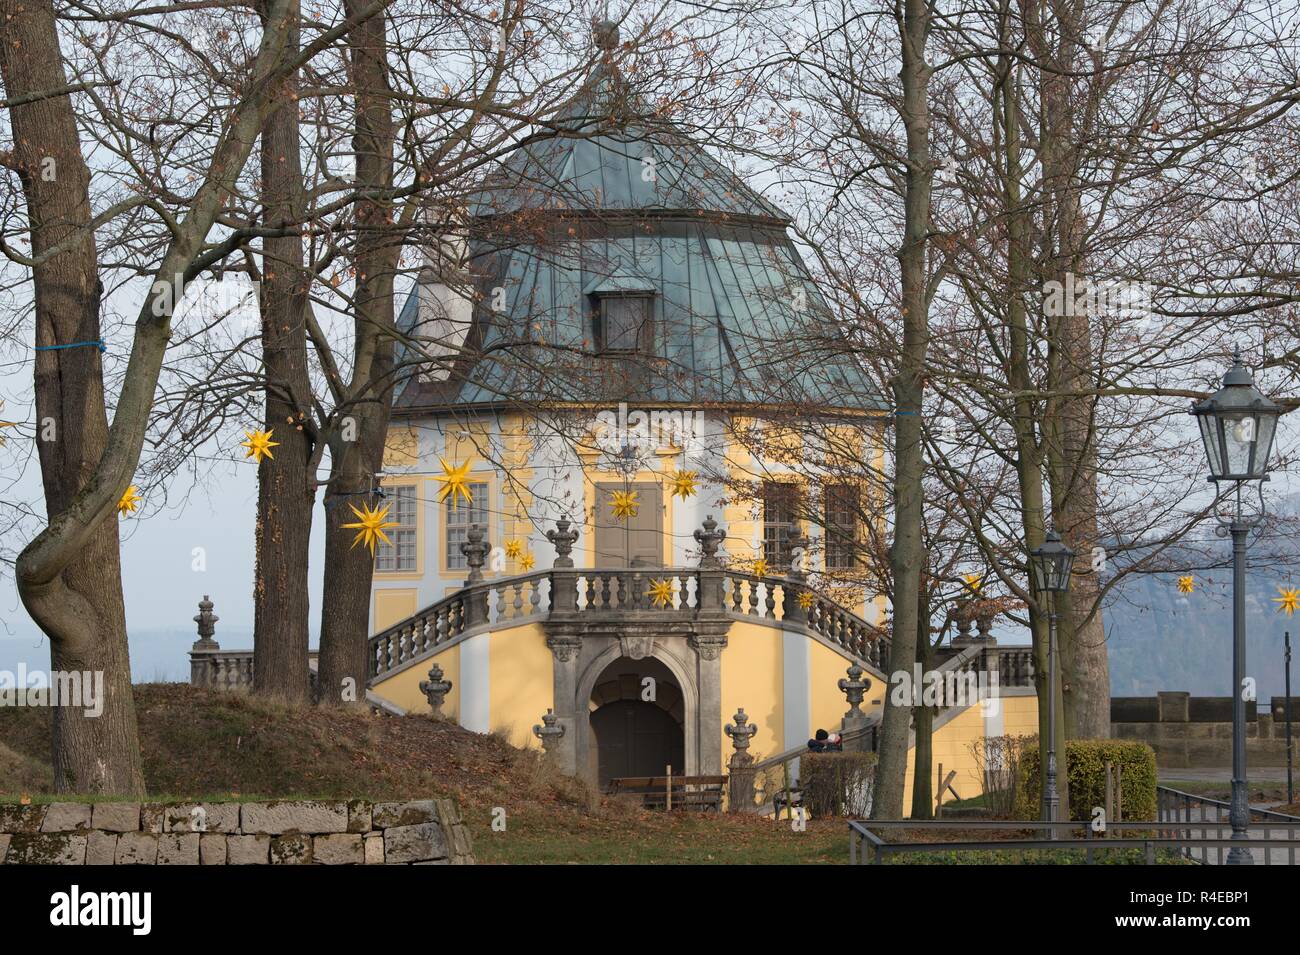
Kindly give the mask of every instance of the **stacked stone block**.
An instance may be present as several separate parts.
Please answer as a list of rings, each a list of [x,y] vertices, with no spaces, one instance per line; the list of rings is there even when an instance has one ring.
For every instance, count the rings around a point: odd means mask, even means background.
[[[6,864],[174,865],[228,865],[473,864],[472,841],[454,802],[446,798],[384,803],[304,800],[244,803],[180,803],[176,804],[100,803],[0,804],[0,859]]]

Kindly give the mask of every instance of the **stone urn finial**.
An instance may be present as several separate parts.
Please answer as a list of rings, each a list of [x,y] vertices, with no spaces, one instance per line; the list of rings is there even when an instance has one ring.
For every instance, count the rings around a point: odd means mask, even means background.
[[[466,584],[480,583],[484,578],[483,569],[487,556],[490,551],[490,544],[486,541],[484,531],[476,524],[472,524],[467,532],[467,540],[460,545],[461,552],[466,558],[470,571]]]
[[[453,682],[444,679],[444,672],[439,664],[434,663],[428,672],[428,679],[418,684],[420,690],[426,697],[429,703],[433,714],[439,714],[446,697],[453,687]]]
[[[864,699],[866,690],[871,687],[871,680],[863,678],[864,671],[862,667],[854,663],[847,670],[848,679],[841,678],[838,682],[839,689],[845,693],[849,708],[844,717],[845,721],[852,721],[864,719],[866,715],[861,709],[861,705]]]
[[[571,530],[571,522],[565,517],[557,520],[555,529],[546,531],[545,537],[554,545],[556,552],[556,557],[553,566],[559,568],[572,568],[574,563],[571,557],[572,549],[579,536],[579,532],[575,529]]]
[[[707,515],[702,525],[702,530],[697,529],[693,534],[694,539],[700,545],[702,554],[699,567],[716,568],[720,566],[717,556],[718,547],[725,539],[727,535],[725,530],[719,530],[717,523],[711,514]]]
[[[807,577],[795,556],[795,550],[800,551],[802,555],[806,555],[811,543],[807,535],[802,534],[788,541],[790,557],[790,565],[787,575],[789,579],[801,581]]]
[[[757,726],[748,722],[749,718],[742,707],[738,709],[733,718],[735,724],[729,723],[724,727],[725,734],[731,739],[733,747],[738,753],[742,753],[749,748],[751,738],[757,733]]]
[[[215,625],[220,618],[213,613],[214,605],[208,595],[204,595],[198,605],[200,613],[192,618],[197,625],[198,640],[191,647],[195,650],[219,650],[219,643],[214,639]]]
[[[544,752],[548,755],[558,742],[565,734],[565,727],[558,724],[558,718],[552,709],[548,708],[547,712],[542,718],[542,724],[534,725],[532,730],[534,735],[539,738]]]

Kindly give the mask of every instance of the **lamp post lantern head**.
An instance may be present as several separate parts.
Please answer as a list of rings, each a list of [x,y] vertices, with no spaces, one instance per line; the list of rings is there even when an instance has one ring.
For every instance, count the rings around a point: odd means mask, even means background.
[[[1058,533],[1053,530],[1047,533],[1044,544],[1032,551],[1030,564],[1036,589],[1040,592],[1063,593],[1069,591],[1071,572],[1076,553],[1063,543]]]
[[[1283,409],[1264,396],[1255,386],[1249,371],[1245,368],[1238,350],[1234,355],[1234,363],[1223,379],[1223,387],[1210,397],[1194,405],[1190,411],[1197,419],[1209,463],[1211,481],[1260,481],[1265,479],[1277,421]]]

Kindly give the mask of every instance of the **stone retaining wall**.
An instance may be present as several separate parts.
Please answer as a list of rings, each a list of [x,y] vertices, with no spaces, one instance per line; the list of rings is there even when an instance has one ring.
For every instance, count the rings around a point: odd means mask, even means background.
[[[27,805],[0,804],[0,860],[7,864],[171,865],[364,864],[473,864],[471,837],[452,800],[436,799],[390,803],[309,801],[152,804],[118,802]]]
[[[1195,697],[1186,692],[1168,690],[1153,697],[1113,697],[1111,703],[1111,733],[1114,738],[1138,740],[1153,746],[1159,768],[1226,768],[1231,765],[1232,721],[1232,697]],[[1285,697],[1274,697],[1267,704],[1251,701],[1246,704],[1246,751],[1248,765],[1254,768],[1279,767],[1286,765]],[[1292,719],[1300,719],[1300,700],[1292,696]]]

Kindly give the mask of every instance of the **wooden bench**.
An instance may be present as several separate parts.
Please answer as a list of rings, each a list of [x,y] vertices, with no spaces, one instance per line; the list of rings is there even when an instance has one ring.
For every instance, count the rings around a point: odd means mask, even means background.
[[[727,780],[727,776],[675,776],[625,777],[610,779],[605,793],[620,798],[627,798],[638,802],[646,809],[687,809],[720,811],[724,785]]]

